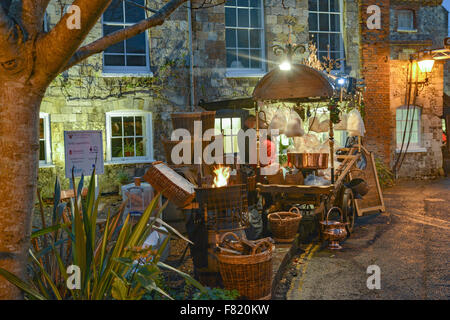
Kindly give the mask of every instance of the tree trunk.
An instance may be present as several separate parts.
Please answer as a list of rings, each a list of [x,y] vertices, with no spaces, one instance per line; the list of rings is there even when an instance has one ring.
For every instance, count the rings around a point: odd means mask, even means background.
[[[0,266],[17,275],[23,279],[25,275],[30,238],[32,215],[35,199],[37,180],[39,140],[39,108],[44,92],[22,82],[12,81],[0,81],[0,214]],[[2,277],[0,277],[0,299],[20,299],[22,296],[21,292]]]

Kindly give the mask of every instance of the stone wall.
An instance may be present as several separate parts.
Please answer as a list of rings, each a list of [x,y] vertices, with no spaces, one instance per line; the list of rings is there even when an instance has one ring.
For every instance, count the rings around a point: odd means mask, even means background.
[[[441,118],[443,110],[443,94],[444,84],[443,79],[444,67],[443,63],[436,63],[432,73],[429,76],[429,84],[426,86],[419,86],[418,94],[416,98],[412,95],[410,104],[421,108],[421,126],[420,130],[421,138],[421,148],[420,152],[412,148],[406,155],[400,170],[398,172],[398,176],[408,178],[432,176],[438,176],[442,167],[442,150],[441,152],[442,131]],[[392,122],[395,124],[396,108],[407,105],[406,100],[407,95],[406,90],[408,67],[409,61],[391,60],[391,114]],[[396,142],[395,125],[391,132],[392,150],[396,150]],[[419,82],[424,80],[424,75],[420,74],[418,78]],[[393,165],[398,156],[397,152],[391,164]],[[413,72],[413,79],[415,79],[415,72]]]

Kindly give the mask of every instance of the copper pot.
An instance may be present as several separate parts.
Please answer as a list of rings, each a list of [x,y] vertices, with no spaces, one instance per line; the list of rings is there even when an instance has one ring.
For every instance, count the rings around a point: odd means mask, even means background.
[[[328,169],[328,164],[329,154],[325,153],[297,153],[289,152],[288,155],[288,162],[290,166],[293,166],[299,169],[312,169],[316,170],[321,169]]]
[[[343,213],[341,209],[337,207],[332,207],[328,212],[326,216],[326,221],[320,221],[321,227],[322,227],[323,239],[329,241],[328,248],[332,250],[338,250],[342,249],[339,242],[344,240],[347,235],[346,227],[347,223],[343,222]],[[340,214],[340,221],[335,221],[329,220],[329,214],[334,210],[338,210]]]

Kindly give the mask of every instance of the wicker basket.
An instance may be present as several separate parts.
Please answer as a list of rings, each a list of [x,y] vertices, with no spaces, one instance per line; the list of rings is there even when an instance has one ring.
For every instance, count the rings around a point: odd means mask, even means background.
[[[163,195],[179,207],[183,208],[192,202],[195,197],[195,186],[181,176],[161,161],[157,161],[152,163],[144,176],[144,180],[151,184],[158,192],[162,192]]]
[[[174,141],[163,138],[162,141],[165,154],[165,157],[168,164],[173,165],[174,163],[171,158],[173,148],[180,143],[189,143],[191,144],[190,148],[191,152],[191,156],[190,159],[191,163],[194,163],[194,140],[187,141],[189,140]],[[183,153],[181,152],[179,157],[183,157]]]
[[[173,128],[174,130],[179,129],[187,129],[190,133],[193,138],[194,135],[194,122],[197,121],[201,121],[202,119],[202,113],[200,112],[190,112],[186,113],[180,112],[176,112],[178,113],[172,113],[171,116]]]
[[[210,129],[214,129],[215,125],[215,119],[216,111],[205,111],[201,113],[202,126],[203,134],[208,130]]]
[[[275,241],[281,243],[290,243],[295,240],[295,237],[298,231],[300,222],[302,218],[302,216],[299,209],[295,207],[292,207],[289,212],[279,212],[273,213],[268,215],[269,224],[273,234]],[[297,213],[292,212],[296,211]]]
[[[223,283],[225,288],[229,290],[235,289],[239,291],[240,295],[249,299],[256,300],[266,300],[270,299],[271,295],[272,269],[272,253],[274,248],[273,244],[268,241],[263,241],[257,244],[250,255],[234,255],[220,252],[217,255],[219,262],[219,268]],[[221,244],[225,238],[231,234],[238,239],[235,234],[227,233],[221,237]],[[258,253],[258,252],[264,244],[269,248],[266,251]]]

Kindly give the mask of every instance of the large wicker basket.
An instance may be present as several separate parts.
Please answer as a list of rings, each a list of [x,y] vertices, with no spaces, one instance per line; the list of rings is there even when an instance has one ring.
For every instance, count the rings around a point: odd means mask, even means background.
[[[299,209],[295,207],[292,207],[289,212],[280,212],[272,213],[268,215],[269,224],[272,231],[274,240],[280,243],[289,243],[295,240],[295,237],[298,231],[300,222],[302,218],[302,216]]]
[[[235,255],[221,252],[217,254],[219,262],[219,268],[223,283],[225,288],[229,290],[237,289],[241,296],[253,300],[269,300],[271,296],[272,270],[272,253],[274,248],[273,244],[268,241],[262,241],[255,247],[250,255]],[[220,240],[221,244],[226,236],[231,235],[237,239],[236,235],[232,233],[225,233]],[[266,251],[258,253],[258,252],[264,244],[269,248]]]
[[[180,143],[189,143],[190,145],[191,154],[190,159],[193,164],[193,160],[194,140],[187,140],[175,141],[169,140],[165,138],[162,138],[163,148],[164,146],[165,157],[168,164],[175,164],[172,160],[172,151],[174,147]],[[183,154],[181,152],[180,157],[183,157]]]
[[[183,177],[177,173],[161,161],[156,161],[151,164],[144,176],[144,180],[151,184],[158,192],[162,192],[162,194],[176,205],[181,208],[185,207],[193,201],[195,197],[195,186]]]
[[[194,135],[194,122],[197,121],[201,121],[202,119],[202,113],[200,112],[177,112],[171,114],[171,118],[173,127],[174,130],[179,129],[187,129],[190,133],[193,138]]]

